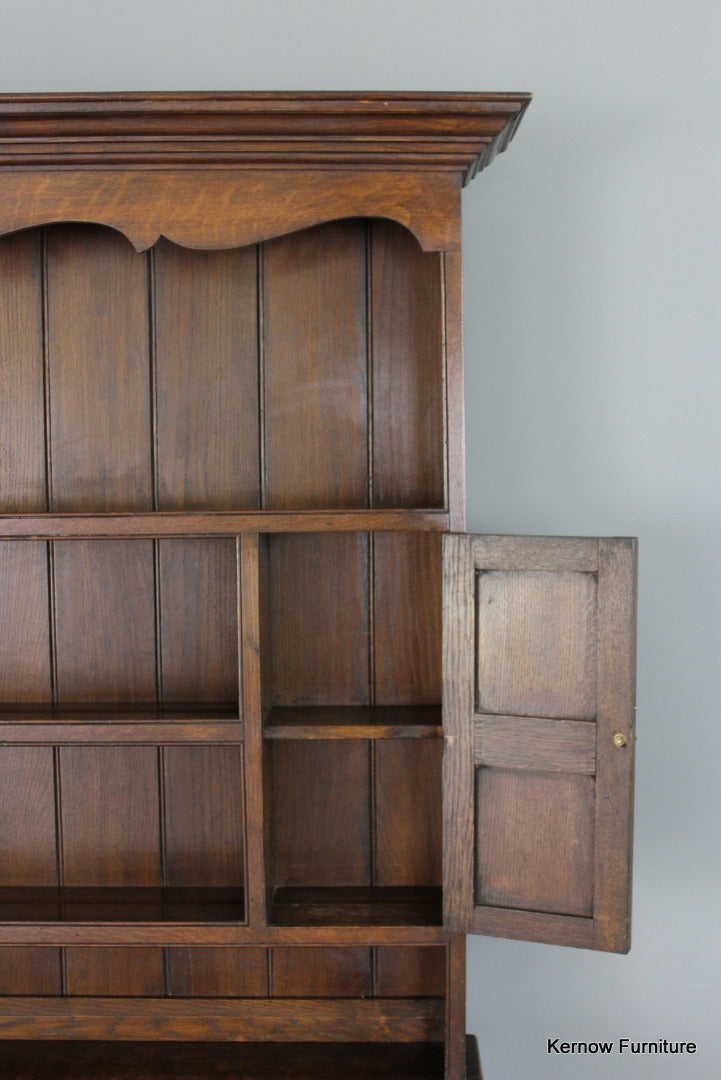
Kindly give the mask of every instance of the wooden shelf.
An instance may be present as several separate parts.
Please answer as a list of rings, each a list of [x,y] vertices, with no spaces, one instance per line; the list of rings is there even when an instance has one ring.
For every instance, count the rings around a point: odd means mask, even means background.
[[[0,539],[73,539],[118,538],[206,537],[234,536],[243,533],[304,532],[407,531],[423,530],[444,531],[449,528],[449,513],[443,509],[351,509],[339,510],[179,512],[167,511],[120,513],[34,513],[0,514]]]
[[[198,743],[225,744],[242,742],[244,737],[244,722],[238,716],[238,706],[230,703],[185,703],[161,706],[143,705],[84,704],[55,706],[37,704],[3,706],[0,710],[0,743],[8,745],[129,744],[161,745]]]
[[[440,887],[280,887],[273,894],[268,922],[280,926],[370,926],[377,927],[442,925],[442,893]]]
[[[344,707],[315,707],[275,708],[270,711],[264,729],[264,738],[271,739],[301,740],[308,739],[413,739],[438,738],[442,737],[442,711],[440,706],[379,707],[348,706]]]

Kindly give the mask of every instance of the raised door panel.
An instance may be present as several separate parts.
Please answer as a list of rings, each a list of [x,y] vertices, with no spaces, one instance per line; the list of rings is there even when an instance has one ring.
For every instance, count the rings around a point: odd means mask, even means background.
[[[453,536],[444,541],[444,785],[445,923],[447,928],[625,952],[629,944],[632,772],[633,760],[635,611],[635,541],[629,540]]]

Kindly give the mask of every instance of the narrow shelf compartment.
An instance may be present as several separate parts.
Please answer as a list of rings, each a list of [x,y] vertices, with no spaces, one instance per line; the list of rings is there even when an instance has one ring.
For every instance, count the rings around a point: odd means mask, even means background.
[[[117,705],[112,703],[48,705],[3,705],[0,709],[0,744],[111,744],[238,743],[243,742],[244,726],[235,703],[183,703],[163,705],[148,704],[136,705]]]
[[[267,1043],[263,1044],[210,1042],[201,1043],[151,1042],[131,1044],[124,1042],[39,1042],[11,1041],[2,1046],[4,1080],[44,1080],[51,1075],[56,1080],[134,1080],[141,1076],[146,1080],[206,1080],[210,1076],[220,1080],[336,1080],[341,1075],[347,1080],[366,1080],[371,1076],[379,1080],[443,1080],[443,1047],[438,1043],[391,1043],[387,1044],[329,1043]],[[480,1071],[468,1069],[468,1080],[480,1080]],[[469,1064],[473,1063],[474,1055],[469,1054]]]
[[[343,887],[280,887],[275,890],[270,906],[269,923],[279,926],[433,926],[442,924],[442,891],[440,887],[359,887],[347,886]]]
[[[264,727],[264,738],[271,739],[414,739],[438,738],[442,737],[442,712],[440,706],[399,706],[395,707],[331,706],[327,707],[278,707],[271,709]]]
[[[0,923],[44,923],[55,924],[72,923],[115,924],[160,923],[193,923],[244,922],[244,889],[236,888],[88,887],[34,887],[5,887],[0,890]]]

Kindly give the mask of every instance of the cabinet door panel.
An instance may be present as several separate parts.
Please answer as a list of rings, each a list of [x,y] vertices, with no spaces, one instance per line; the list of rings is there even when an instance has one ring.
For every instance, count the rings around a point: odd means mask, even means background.
[[[633,758],[636,551],[632,540],[454,536],[444,537],[444,919],[446,928],[626,952],[629,942],[632,772]]]

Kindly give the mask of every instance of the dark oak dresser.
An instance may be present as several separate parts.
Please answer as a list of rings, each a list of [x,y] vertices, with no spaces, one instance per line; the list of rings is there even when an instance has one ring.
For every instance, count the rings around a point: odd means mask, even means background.
[[[617,951],[628,949],[635,631],[635,543],[625,539],[468,536],[465,529],[460,206],[462,186],[508,146],[529,101],[524,94],[286,94],[8,95],[0,97],[0,1070],[3,1080],[456,1080],[480,1077],[477,1049],[465,1031],[465,934],[480,933]]]

